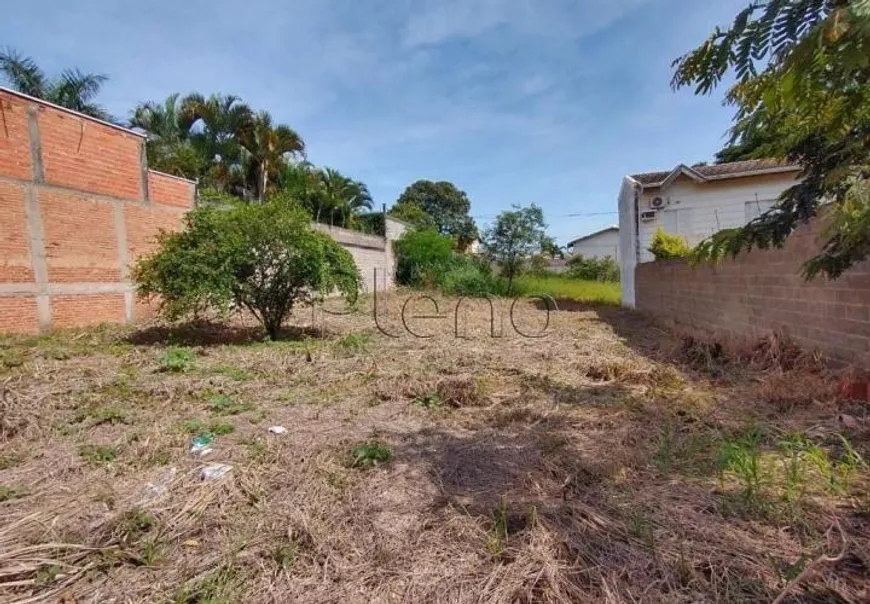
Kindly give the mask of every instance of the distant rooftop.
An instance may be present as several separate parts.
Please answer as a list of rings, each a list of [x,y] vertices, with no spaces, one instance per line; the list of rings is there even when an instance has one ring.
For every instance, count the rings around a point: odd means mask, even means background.
[[[696,175],[698,181],[721,180],[771,173],[798,171],[800,167],[780,160],[772,159],[756,159],[736,162],[690,167],[681,164],[672,170],[651,172],[637,174],[630,176],[646,188],[654,188],[659,187],[679,172],[684,171],[691,176]]]

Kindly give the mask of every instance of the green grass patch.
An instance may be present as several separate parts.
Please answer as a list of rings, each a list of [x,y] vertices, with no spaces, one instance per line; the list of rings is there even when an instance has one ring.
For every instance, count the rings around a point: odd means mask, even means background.
[[[88,445],[79,446],[79,455],[87,462],[93,465],[107,464],[116,460],[118,453],[117,448],[110,446]]]
[[[209,427],[209,432],[216,436],[220,436],[227,435],[233,433],[235,429],[233,425],[224,423],[212,423]]]
[[[8,453],[4,454],[0,454],[0,470],[8,469],[14,467],[18,465],[23,461],[23,457],[19,454],[15,453]]]
[[[547,294],[557,300],[561,299],[587,303],[618,305],[621,301],[621,289],[618,283],[610,282],[578,280],[556,275],[542,276],[527,275],[519,277],[515,282],[514,287],[517,294],[529,295],[536,294]]]
[[[364,353],[369,350],[371,341],[371,334],[364,332],[354,332],[347,334],[336,340],[334,345],[336,352],[346,356],[352,356]]]
[[[249,381],[255,378],[253,374],[241,368],[229,365],[217,366],[211,370],[211,374],[222,375],[234,381]]]
[[[21,486],[12,486],[0,485],[0,502],[8,501],[26,496],[29,492],[28,488]]]
[[[249,402],[236,402],[226,395],[216,395],[208,398],[209,406],[208,408],[211,413],[218,415],[237,415],[245,412],[254,410],[255,406]]]
[[[183,373],[192,369],[195,356],[192,350],[184,348],[169,347],[159,359],[160,370],[164,372],[177,373]]]

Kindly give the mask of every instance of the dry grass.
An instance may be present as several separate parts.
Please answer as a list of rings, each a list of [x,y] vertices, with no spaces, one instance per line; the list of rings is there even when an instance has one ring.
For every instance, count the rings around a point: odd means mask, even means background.
[[[262,342],[251,326],[89,330],[36,338],[1,338],[0,409],[0,602],[81,602],[769,602],[785,591],[784,602],[863,602],[870,598],[870,499],[867,495],[868,409],[839,399],[822,369],[779,339],[762,343],[750,354],[724,356],[702,339],[687,342],[619,309],[576,306],[555,314],[545,339],[519,338],[505,317],[503,338],[491,339],[485,305],[468,302],[466,339],[454,339],[452,318],[414,324],[431,339],[384,337],[366,312],[312,319],[309,311],[294,321],[288,341]],[[193,436],[209,430],[220,433],[205,458],[188,452]],[[528,304],[515,317],[528,333],[540,327],[542,311]],[[400,334],[400,297],[391,295],[387,330]],[[213,481],[199,475],[207,464],[228,464],[232,471]],[[286,435],[269,434],[272,425],[286,426]],[[854,424],[848,429],[837,422],[846,413]]]

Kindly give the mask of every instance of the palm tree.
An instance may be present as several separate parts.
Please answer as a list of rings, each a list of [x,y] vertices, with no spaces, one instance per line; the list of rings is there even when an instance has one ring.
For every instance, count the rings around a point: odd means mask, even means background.
[[[99,105],[93,102],[108,77],[102,74],[85,73],[76,68],[66,69],[56,79],[49,79],[32,58],[23,56],[11,48],[0,51],[0,71],[9,85],[17,91],[90,116],[110,122],[112,117]]]
[[[212,94],[207,98],[200,94],[190,94],[182,102],[182,116],[185,123],[189,124],[190,140],[207,167],[202,175],[208,184],[225,191],[235,190],[240,194],[245,188],[245,170],[239,136],[240,132],[249,128],[253,120],[253,111],[237,97],[233,95]]]
[[[282,125],[273,126],[272,119],[269,113],[264,110],[253,116],[249,123],[243,125],[238,132],[239,143],[246,150],[250,163],[250,169],[255,173],[256,183],[254,188],[257,198],[260,203],[264,201],[269,184],[270,176],[277,174],[285,162],[287,155],[304,156],[305,147],[302,138],[290,127]]]
[[[349,226],[355,214],[363,210],[370,210],[373,204],[373,200],[365,184],[345,176],[335,169],[326,167],[321,172],[321,178],[325,193],[325,199],[331,214],[330,218],[332,223],[335,213],[339,215],[339,223],[343,226]]]
[[[153,102],[140,103],[134,110],[130,123],[130,127],[143,129],[148,134],[147,151],[149,166],[157,170],[193,179],[198,178],[206,162],[192,145],[190,139],[190,132],[192,125],[191,116],[179,94],[175,93],[167,97],[162,104]]]

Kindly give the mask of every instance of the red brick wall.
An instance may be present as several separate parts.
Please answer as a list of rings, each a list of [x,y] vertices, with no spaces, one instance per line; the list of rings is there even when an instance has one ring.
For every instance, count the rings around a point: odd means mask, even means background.
[[[37,318],[37,309],[35,297],[31,296],[5,297],[0,296],[0,325],[4,325],[9,327],[8,331],[12,330],[27,333],[34,333],[39,330],[39,326]]]
[[[95,282],[114,282],[120,280],[120,269],[114,220],[114,202],[97,199],[81,194],[49,190],[38,191],[38,197],[41,213],[48,279],[52,283]]]
[[[29,179],[32,175],[32,169],[27,111],[28,104],[21,99],[12,96],[2,95],[0,99],[0,175],[21,179]]]
[[[22,185],[0,181],[0,282],[26,282],[34,280],[31,264],[29,236],[25,227],[26,223],[25,189]]]
[[[193,196],[194,192],[190,185],[189,181],[158,172],[148,171],[148,189],[149,197],[153,202],[163,204],[182,207],[190,207],[193,203]]]
[[[136,303],[126,268],[140,254],[152,250],[158,229],[179,229],[185,211],[193,207],[195,183],[185,180],[143,170],[144,139],[134,133],[0,89],[0,332],[20,331],[27,332],[105,322],[121,322],[148,313],[147,307]]]
[[[111,127],[42,105],[38,113],[39,133],[42,144],[42,156],[46,182],[64,187],[131,200],[142,200],[142,167],[140,153],[143,139],[135,134]]]
[[[109,322],[121,323],[125,321],[125,302],[123,294],[78,294],[76,295],[59,295],[51,297],[52,327],[59,328],[81,326]]]
[[[809,349],[818,349],[828,356],[870,370],[870,261],[857,265],[836,281],[820,278],[806,283],[800,275],[801,263],[819,250],[818,237],[823,223],[817,222],[796,232],[781,250],[756,250],[715,266],[691,267],[683,261],[660,261],[637,265],[636,273],[636,304],[638,309],[690,326],[735,336],[754,337],[775,330],[784,332]]]

